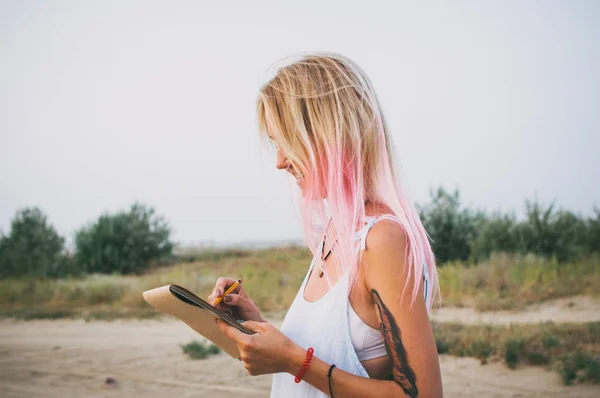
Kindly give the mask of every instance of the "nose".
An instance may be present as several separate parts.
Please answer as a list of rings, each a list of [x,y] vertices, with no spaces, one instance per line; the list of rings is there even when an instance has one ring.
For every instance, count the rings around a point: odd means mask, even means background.
[[[286,169],[289,165],[288,161],[282,150],[279,147],[277,150],[276,169],[282,170]]]

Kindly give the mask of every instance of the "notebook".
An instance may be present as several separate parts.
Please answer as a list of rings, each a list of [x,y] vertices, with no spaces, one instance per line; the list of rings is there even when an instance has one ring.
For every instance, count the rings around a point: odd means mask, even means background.
[[[240,355],[239,351],[235,342],[224,335],[215,322],[215,317],[220,319],[244,333],[249,334],[255,333],[248,329],[232,317],[225,313],[216,309],[212,305],[181,286],[175,285],[167,285],[161,287],[149,290],[143,292],[143,299],[158,310],[174,316],[180,319],[197,332],[234,358],[239,359]]]

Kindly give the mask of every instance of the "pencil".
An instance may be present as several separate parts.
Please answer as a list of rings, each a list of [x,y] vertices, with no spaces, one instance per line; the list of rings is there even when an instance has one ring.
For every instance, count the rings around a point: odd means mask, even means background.
[[[234,290],[241,284],[242,280],[240,279],[239,279],[233,283],[221,296],[217,297],[213,303],[211,304],[214,306],[218,305],[226,295],[230,294]]]

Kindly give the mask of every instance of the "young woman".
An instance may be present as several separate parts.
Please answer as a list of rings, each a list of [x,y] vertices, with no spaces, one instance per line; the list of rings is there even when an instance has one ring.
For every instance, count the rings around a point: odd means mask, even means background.
[[[256,334],[246,335],[220,321],[221,330],[237,342],[245,368],[253,375],[274,373],[270,397],[443,397],[438,356],[428,314],[434,301],[439,302],[439,289],[434,257],[428,238],[417,213],[402,191],[394,169],[390,139],[379,104],[370,81],[361,69],[349,59],[333,54],[314,54],[279,69],[275,77],[262,87],[258,96],[257,109],[260,130],[273,141],[277,149],[276,168],[289,172],[297,182],[301,195],[299,206],[304,224],[305,239],[314,256],[304,281],[284,320],[281,331],[264,320],[256,306],[241,287],[225,297],[221,308],[230,311]],[[217,298],[234,282],[234,278],[219,278],[209,299]]]

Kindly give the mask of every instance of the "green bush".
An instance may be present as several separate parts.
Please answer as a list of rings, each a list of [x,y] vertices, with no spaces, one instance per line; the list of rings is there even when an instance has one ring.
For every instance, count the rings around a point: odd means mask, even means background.
[[[549,349],[556,347],[560,345],[560,342],[558,338],[550,334],[547,334],[542,337],[542,343],[544,348]]]
[[[78,266],[87,273],[111,273],[116,272],[122,274],[136,273],[145,270],[151,262],[171,255],[173,244],[169,241],[170,229],[168,224],[163,218],[156,215],[154,209],[138,204],[134,204],[129,211],[102,215],[97,222],[82,229],[76,233],[75,240],[76,252],[75,259]]]
[[[587,353],[579,351],[562,356],[558,371],[559,371],[565,385],[571,385],[574,381],[581,382],[590,381],[594,383],[600,383],[600,357],[591,355]]]
[[[504,358],[507,366],[511,369],[516,369],[516,368],[523,358],[524,354],[524,343],[523,339],[519,338],[510,338],[505,341],[504,346],[505,350]]]
[[[182,350],[186,354],[192,359],[204,359],[211,355],[217,355],[220,351],[219,347],[213,344],[207,344],[201,343],[197,341],[194,341],[181,346]]]
[[[560,263],[577,260],[600,252],[600,209],[595,208],[593,217],[584,218],[564,209],[556,209],[554,204],[544,205],[537,200],[525,200],[526,214],[524,220],[518,220],[513,213],[507,214],[496,212],[490,215],[483,211],[473,211],[462,206],[458,190],[452,193],[447,192],[443,187],[431,191],[431,202],[424,206],[418,206],[421,219],[432,241],[433,248],[440,265],[450,262],[480,262],[489,258],[493,253],[532,254],[549,259],[554,259]]]
[[[435,335],[435,340],[438,354],[444,354],[449,352],[451,345],[446,339],[442,336]]]
[[[527,221],[520,224],[519,229],[522,244],[521,251],[543,255],[548,258],[556,258],[560,263],[574,258],[585,250],[585,238],[587,234],[587,227],[585,221],[572,213],[564,210],[554,211],[554,205],[552,204],[545,208],[536,201],[526,201],[527,215]]]
[[[463,261],[468,260],[471,255],[471,248],[475,235],[479,218],[468,209],[462,208],[458,190],[452,193],[448,193],[444,188],[441,187],[436,190],[431,192],[431,203],[424,206],[418,206],[420,217],[432,241],[433,249],[440,262],[445,262],[458,260]]]
[[[64,253],[64,238],[58,234],[52,225],[48,223],[47,218],[39,208],[25,208],[18,211],[11,224],[11,230],[8,236],[0,235],[0,278],[29,276],[40,277],[48,277],[63,276],[69,271],[68,260]]]
[[[487,339],[479,338],[473,342],[467,354],[476,358],[480,360],[482,364],[486,364],[488,359],[493,352],[493,348],[491,344]]]
[[[528,363],[534,365],[542,365],[547,364],[550,360],[548,356],[542,353],[533,351],[535,352],[530,352],[526,353],[525,357]]]
[[[472,259],[477,262],[488,259],[494,253],[519,253],[521,248],[518,227],[518,223],[514,214],[506,215],[495,213],[488,218],[480,216],[480,221],[476,236],[471,245],[471,251]]]

